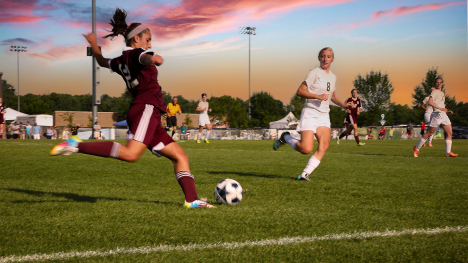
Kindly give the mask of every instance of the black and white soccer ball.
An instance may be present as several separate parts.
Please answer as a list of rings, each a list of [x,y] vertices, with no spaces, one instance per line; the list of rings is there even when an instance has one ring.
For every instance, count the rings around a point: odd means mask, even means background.
[[[243,190],[240,184],[236,181],[232,179],[225,179],[221,181],[220,181],[215,188],[214,194],[217,202],[221,204],[232,205],[237,205],[242,200],[243,194]]]

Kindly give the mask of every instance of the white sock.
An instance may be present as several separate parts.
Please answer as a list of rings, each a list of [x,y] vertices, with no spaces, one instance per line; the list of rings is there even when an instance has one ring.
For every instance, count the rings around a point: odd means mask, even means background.
[[[206,140],[208,140],[211,130],[208,130],[206,133],[205,141]]]
[[[306,174],[310,174],[317,168],[321,161],[319,160],[314,156],[313,156],[309,159],[308,163],[303,171],[302,175]]]
[[[416,147],[417,150],[418,148],[418,150],[422,148],[426,141],[426,138],[425,140],[422,136],[418,143]]]
[[[431,143],[434,135],[432,135],[428,137],[428,143]]]
[[[197,140],[201,140],[201,132],[199,132],[198,135]]]
[[[284,138],[289,145],[295,150],[296,150],[296,145],[299,140],[296,139],[290,135],[285,135]]]
[[[446,146],[446,153],[450,153],[451,152],[452,140],[445,140]]]

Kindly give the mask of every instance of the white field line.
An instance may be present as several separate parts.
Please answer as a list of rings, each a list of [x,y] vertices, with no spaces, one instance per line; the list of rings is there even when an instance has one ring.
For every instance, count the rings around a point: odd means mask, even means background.
[[[9,256],[0,258],[0,263],[13,262],[39,261],[58,260],[62,260],[72,258],[79,258],[102,257],[113,255],[134,254],[147,254],[156,252],[185,251],[209,249],[217,248],[226,249],[236,249],[248,246],[268,246],[296,244],[321,241],[334,240],[364,239],[378,237],[390,237],[404,235],[432,235],[453,232],[464,232],[468,231],[468,226],[447,227],[443,228],[423,229],[389,230],[382,232],[373,231],[369,232],[360,232],[349,234],[338,234],[321,236],[301,237],[290,237],[275,239],[267,239],[255,241],[218,243],[208,244],[192,244],[175,246],[173,245],[164,245],[152,247],[118,248],[113,250],[105,251],[100,250],[80,252],[75,251],[69,252],[61,252],[49,254],[36,254],[20,256]]]

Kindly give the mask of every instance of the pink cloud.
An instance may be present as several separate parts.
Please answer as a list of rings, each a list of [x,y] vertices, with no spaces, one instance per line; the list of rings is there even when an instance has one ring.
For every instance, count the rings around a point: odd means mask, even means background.
[[[467,1],[460,1],[456,2],[444,3],[439,3],[423,5],[411,6],[412,7],[403,6],[392,9],[383,10],[383,11],[374,12],[372,16],[373,19],[376,20],[386,17],[390,17],[392,18],[418,12],[424,12],[432,10],[441,9],[450,6],[464,4],[462,5],[466,5]]]
[[[29,0],[3,0],[1,5],[0,12],[0,24],[5,23],[30,23],[35,22],[44,18],[44,17],[31,14],[37,7],[37,0],[27,1]]]
[[[170,44],[177,43],[196,38],[209,34],[234,30],[238,29],[239,26],[246,26],[241,21],[249,23],[253,20],[273,17],[279,15],[301,8],[330,6],[352,1],[354,0],[332,0],[328,1],[316,0],[291,0],[287,1],[279,0],[241,0],[237,1],[227,0],[184,0],[178,5],[171,5],[153,6],[145,5],[132,12],[139,15],[146,15],[149,19],[145,22],[150,28],[152,32],[159,40],[169,42]]]

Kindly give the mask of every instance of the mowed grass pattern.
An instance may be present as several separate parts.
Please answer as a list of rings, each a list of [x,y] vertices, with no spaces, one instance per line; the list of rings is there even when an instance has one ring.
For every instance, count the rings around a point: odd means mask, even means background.
[[[445,158],[445,145],[443,140],[434,141],[434,148],[422,148],[419,159],[412,156],[412,148],[418,141],[366,141],[365,147],[357,147],[354,141],[341,141],[339,146],[332,141],[327,154],[308,182],[295,180],[307,163],[311,155],[301,155],[285,145],[278,151],[272,151],[272,141],[213,141],[209,144],[197,144],[193,141],[179,142],[189,156],[199,195],[215,203],[213,193],[215,185],[222,179],[231,178],[237,180],[247,190],[241,203],[234,207],[218,205],[218,209],[186,209],[182,207],[184,196],[175,178],[172,163],[164,158],[157,158],[147,151],[137,163],[128,163],[112,159],[79,154],[52,157],[47,154],[58,141],[45,140],[37,141],[30,140],[8,141],[0,140],[0,257],[75,251],[106,251],[121,247],[128,248],[165,245],[207,244],[293,237],[302,237],[373,231],[439,228],[468,225],[468,140],[453,140],[453,152],[460,154],[458,158]],[[204,262],[262,262],[423,261],[468,261],[468,232],[433,235],[408,235],[345,240],[321,241],[299,244],[245,247],[240,249],[207,249],[68,259],[67,262],[155,262],[159,261]]]

